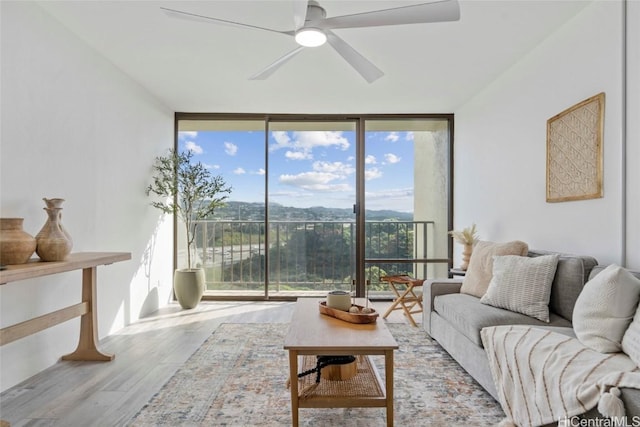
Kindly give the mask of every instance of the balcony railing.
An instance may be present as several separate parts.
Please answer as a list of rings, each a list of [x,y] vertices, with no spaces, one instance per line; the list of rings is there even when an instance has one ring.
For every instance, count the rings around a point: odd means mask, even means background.
[[[268,233],[264,221],[237,221],[213,220],[198,222],[195,246],[195,264],[205,269],[207,281],[207,291],[215,293],[264,293],[265,284],[269,283],[269,293],[310,293],[338,289],[350,290],[355,273],[355,223],[342,221],[269,221]],[[386,290],[386,285],[378,280],[381,275],[406,273],[419,277],[427,277],[427,262],[447,263],[446,259],[430,259],[429,255],[434,246],[434,221],[365,221],[365,254],[366,274],[373,292]],[[183,265],[185,253],[179,251],[179,265]],[[268,276],[266,266],[267,252],[269,261]]]

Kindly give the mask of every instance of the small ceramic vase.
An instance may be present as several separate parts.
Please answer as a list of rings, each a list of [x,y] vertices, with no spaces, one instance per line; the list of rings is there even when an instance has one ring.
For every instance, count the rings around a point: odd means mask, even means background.
[[[328,293],[327,298],[326,305],[328,307],[344,311],[349,311],[351,305],[351,296],[349,292],[345,291],[336,290]]]
[[[469,244],[465,244],[463,249],[462,256],[462,262],[460,268],[460,269],[466,271],[468,267],[469,261],[472,254],[473,249],[473,245]]]

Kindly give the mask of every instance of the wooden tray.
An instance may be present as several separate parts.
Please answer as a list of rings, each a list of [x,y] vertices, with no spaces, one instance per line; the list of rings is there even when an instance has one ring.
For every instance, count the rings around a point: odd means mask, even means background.
[[[370,313],[352,313],[327,307],[326,301],[321,301],[319,304],[320,313],[345,321],[358,324],[375,323],[379,314],[375,310]],[[352,304],[352,306],[355,306],[362,310],[363,306]]]

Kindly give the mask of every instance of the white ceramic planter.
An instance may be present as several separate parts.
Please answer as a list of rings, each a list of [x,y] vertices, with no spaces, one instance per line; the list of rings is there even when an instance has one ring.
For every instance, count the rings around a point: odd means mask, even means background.
[[[174,292],[177,299],[182,308],[187,309],[191,309],[196,307],[200,301],[204,292],[205,286],[205,278],[204,269],[200,268],[195,269],[179,269],[174,272]]]

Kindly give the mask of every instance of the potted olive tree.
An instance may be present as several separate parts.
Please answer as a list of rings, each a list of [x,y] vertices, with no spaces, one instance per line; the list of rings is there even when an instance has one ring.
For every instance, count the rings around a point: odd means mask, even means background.
[[[146,195],[156,195],[160,200],[154,201],[150,204],[167,214],[177,215],[184,225],[186,233],[187,251],[187,268],[177,268],[174,273],[174,293],[182,308],[189,309],[197,306],[204,292],[205,286],[205,276],[203,268],[193,268],[192,263],[193,247],[199,222],[211,216],[216,208],[222,206],[232,189],[220,175],[215,176],[200,162],[192,162],[193,153],[189,150],[182,152],[171,149],[167,155],[156,157],[153,167],[153,182],[146,188]]]

